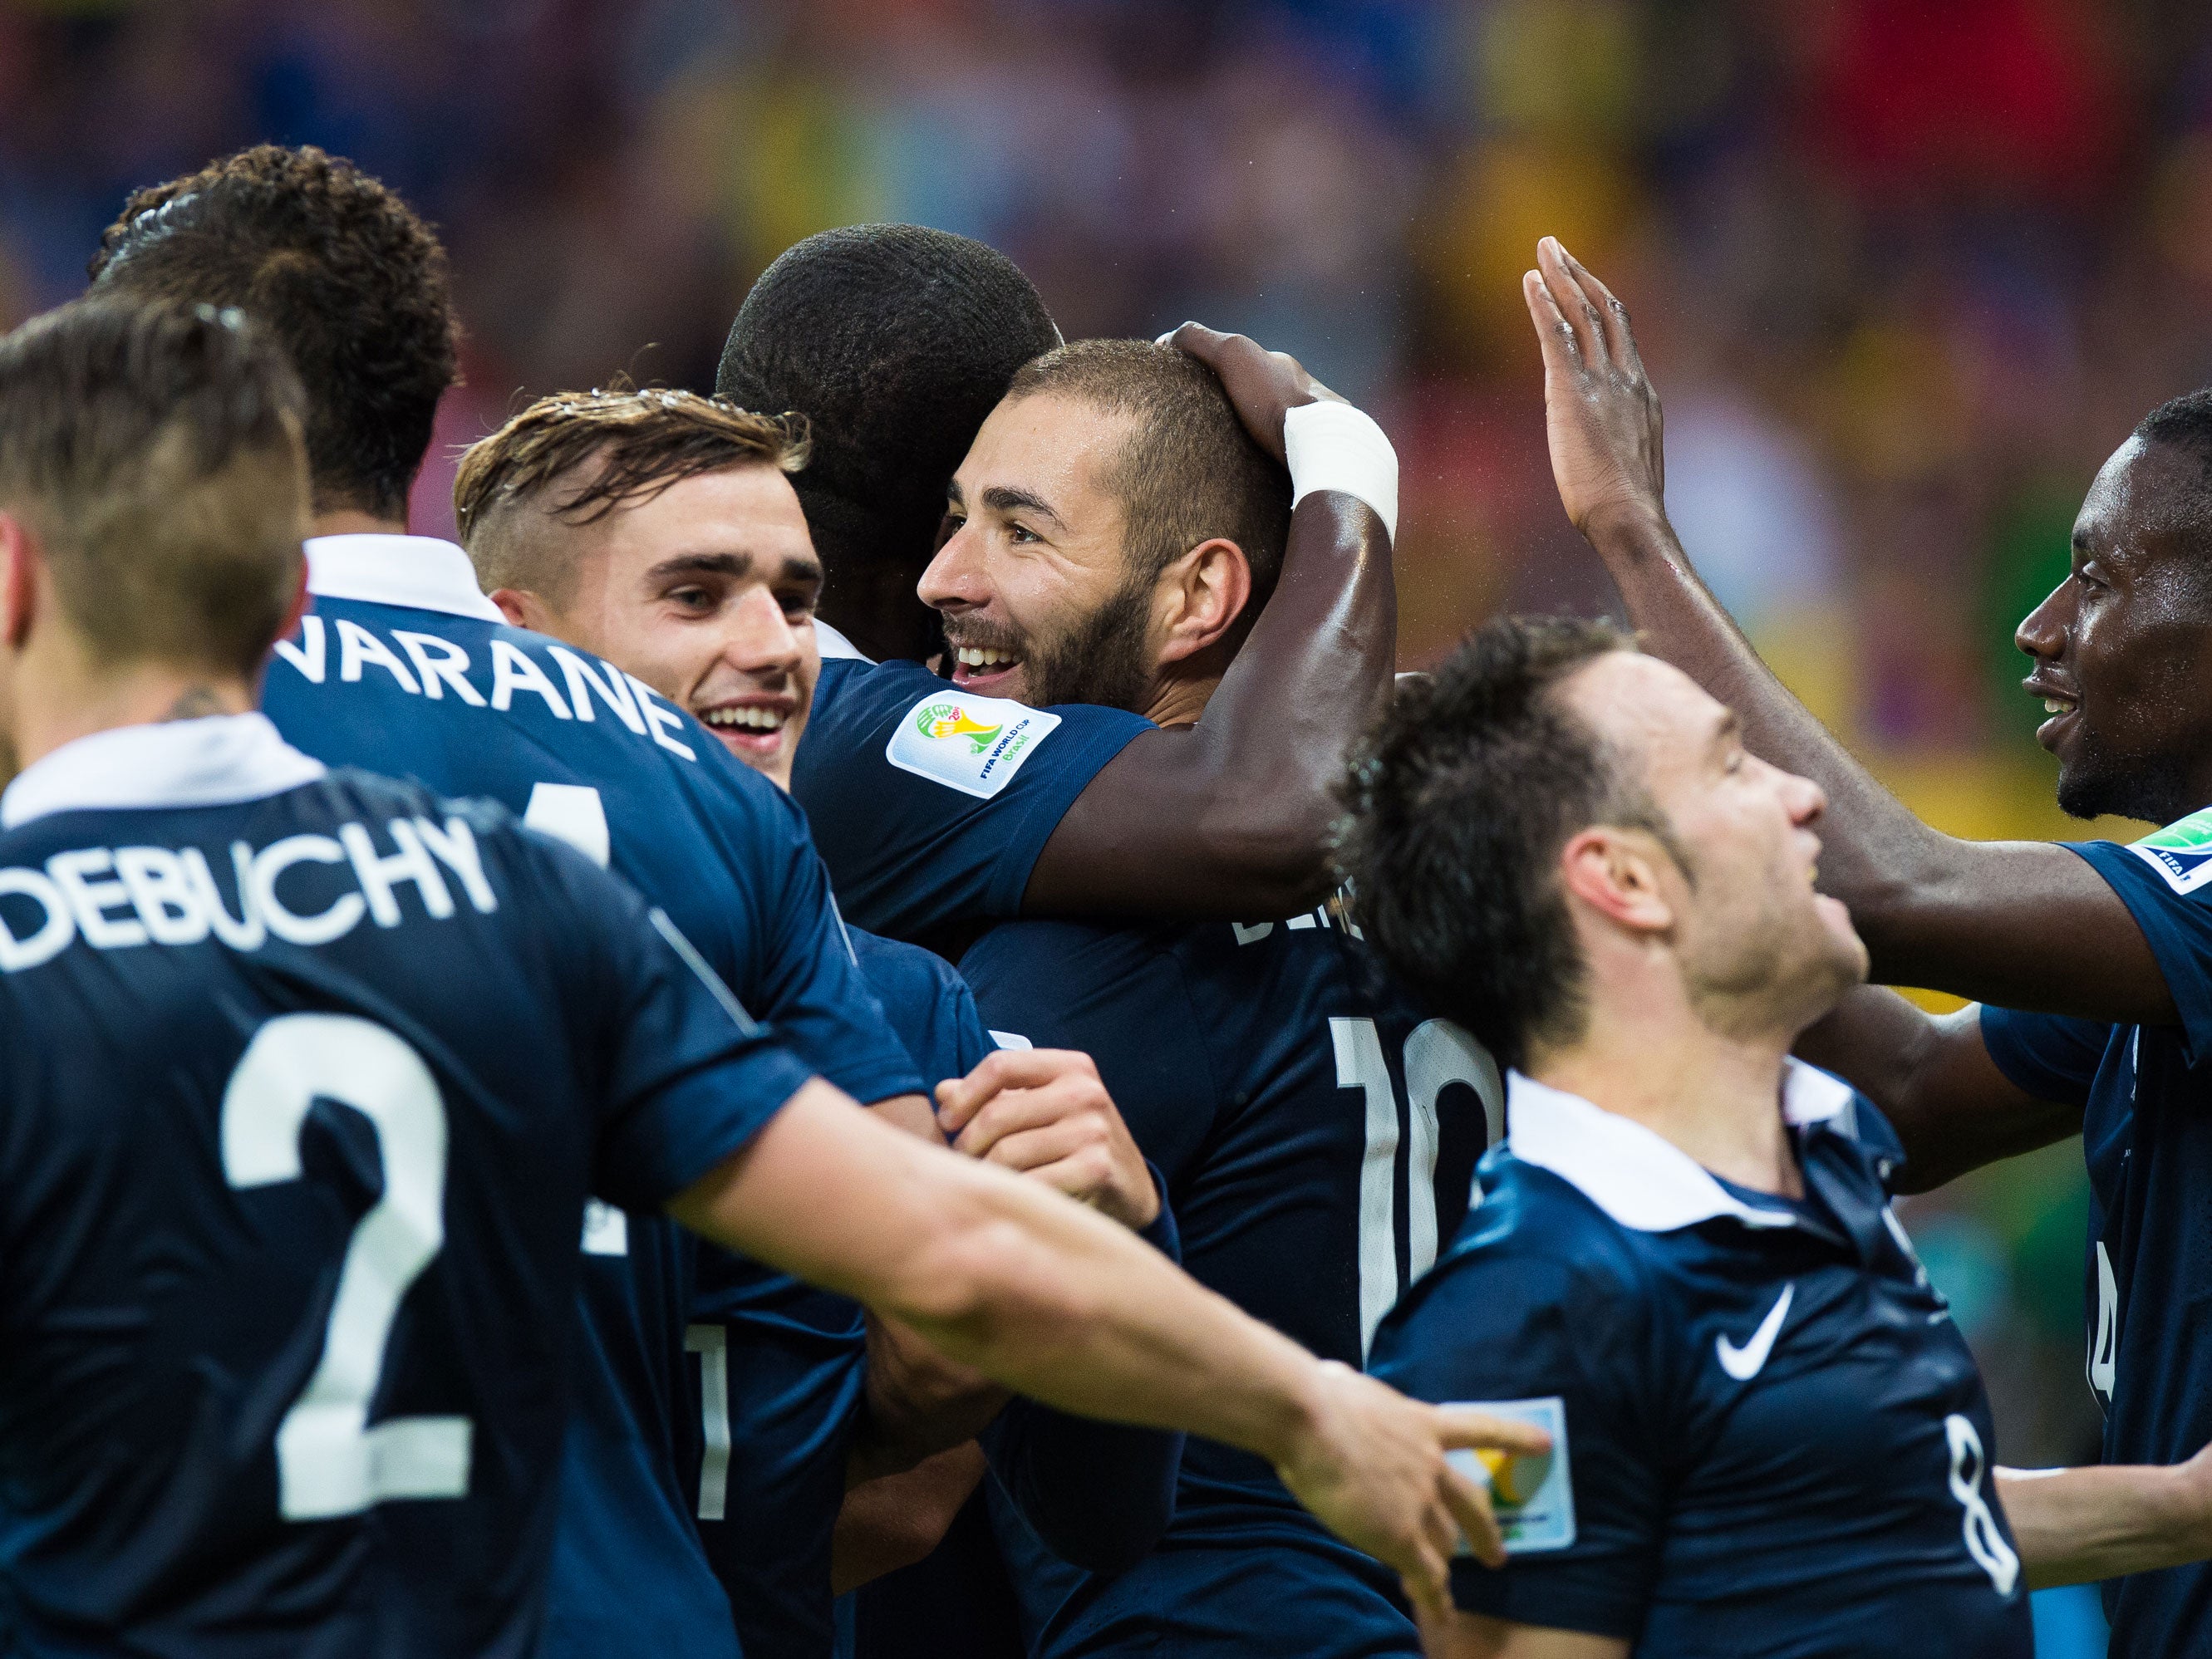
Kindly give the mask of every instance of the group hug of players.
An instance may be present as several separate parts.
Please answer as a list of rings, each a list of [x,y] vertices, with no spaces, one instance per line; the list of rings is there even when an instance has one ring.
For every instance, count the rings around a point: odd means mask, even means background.
[[[1966,844],[1914,820],[1773,680],[1699,582],[1663,516],[1659,412],[1619,303],[1554,241],[1527,277],[1561,500],[1616,580],[1640,638],[1569,619],[1492,620],[1434,672],[1394,682],[1395,459],[1379,428],[1277,354],[1191,324],[1158,342],[1065,342],[1022,273],[980,244],[906,226],[833,231],[788,250],[739,309],[712,397],[627,388],[544,398],[467,451],[455,489],[462,546],[405,534],[405,502],[456,362],[442,252],[388,189],[319,151],[258,148],[132,198],[92,256],[90,292],[0,343],[0,1653],[34,1656],[1216,1656],[2014,1655],[2030,1651],[2032,1587],[2104,1579],[2117,1653],[2189,1655],[2212,1643],[2211,1093],[2196,1073],[2212,993],[2212,396],[2155,410],[2103,469],[2076,523],[2073,574],[2021,627],[2067,806],[2166,825],[2136,846]],[[2091,1171],[2089,1380],[2106,1415],[2100,1467],[2002,1470],[1977,1369],[1889,1198],[2080,1132]],[[1973,998],[1939,1021],[1867,979]]]

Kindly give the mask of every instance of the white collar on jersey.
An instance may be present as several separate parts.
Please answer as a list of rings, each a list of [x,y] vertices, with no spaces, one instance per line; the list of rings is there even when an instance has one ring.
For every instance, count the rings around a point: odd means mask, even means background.
[[[505,623],[505,616],[478,588],[475,570],[465,552],[455,544],[433,538],[376,533],[357,533],[308,538],[305,544],[311,595],[428,610],[494,623]]]
[[[843,659],[872,663],[842,631],[817,618],[815,626],[820,657],[824,660]]]
[[[288,744],[266,717],[258,712],[112,728],[80,738],[46,755],[21,773],[0,796],[0,829],[11,830],[50,813],[80,809],[108,810],[214,805],[267,798],[325,775],[325,764]]]
[[[1761,1209],[1741,1201],[1683,1151],[1639,1122],[1514,1072],[1508,1075],[1508,1144],[1514,1157],[1565,1178],[1622,1225],[1646,1232],[1670,1231],[1725,1215],[1756,1229],[1796,1225],[1796,1218],[1786,1208]],[[1782,1102],[1783,1119],[1794,1127],[1838,1119],[1853,1103],[1850,1085],[1793,1059],[1786,1061]]]

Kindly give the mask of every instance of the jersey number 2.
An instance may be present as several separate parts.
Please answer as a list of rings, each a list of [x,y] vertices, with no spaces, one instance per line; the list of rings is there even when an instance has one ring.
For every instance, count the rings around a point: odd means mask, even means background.
[[[358,1017],[296,1013],[271,1019],[257,1031],[228,1081],[222,1108],[221,1148],[227,1180],[240,1189],[301,1179],[300,1134],[315,1099],[328,1097],[361,1111],[374,1127],[383,1166],[385,1191],[356,1225],[343,1263],[316,1370],[279,1425],[276,1437],[281,1515],[291,1522],[356,1514],[385,1499],[458,1499],[468,1494],[472,1420],[459,1416],[394,1417],[369,1428],[366,1420],[401,1300],[441,1248],[447,1156],[447,1120],[435,1079],[418,1054],[392,1031]]]
[[[1364,1154],[1359,1187],[1358,1279],[1363,1359],[1378,1324],[1401,1292],[1395,1241],[1400,1111],[1379,1030],[1371,1018],[1334,1017],[1329,1022],[1339,1087],[1362,1090],[1365,1110]],[[1431,1018],[1417,1028],[1406,1041],[1402,1062],[1410,1097],[1407,1226],[1410,1257],[1405,1285],[1409,1285],[1433,1264],[1439,1245],[1434,1184],[1439,1150],[1439,1100],[1445,1087],[1456,1082],[1473,1088],[1483,1103],[1489,1142],[1495,1142],[1503,1130],[1503,1089],[1496,1061],[1464,1029],[1447,1020]]]

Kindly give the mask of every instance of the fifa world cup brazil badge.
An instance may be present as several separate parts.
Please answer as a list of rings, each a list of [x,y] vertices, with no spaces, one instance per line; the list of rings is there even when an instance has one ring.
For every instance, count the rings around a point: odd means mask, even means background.
[[[1488,1491],[1509,1556],[1567,1549],[1576,1540],[1567,1424],[1561,1396],[1533,1399],[1445,1402],[1447,1409],[1466,1408],[1542,1428],[1552,1437],[1552,1450],[1546,1454],[1518,1455],[1488,1449],[1450,1451],[1447,1458],[1456,1469]],[[1472,1553],[1462,1538],[1458,1553]]]
[[[949,690],[921,699],[898,723],[885,750],[886,759],[895,767],[977,798],[989,799],[1006,787],[1033,749],[1062,723],[1060,716],[1008,700],[967,696]]]

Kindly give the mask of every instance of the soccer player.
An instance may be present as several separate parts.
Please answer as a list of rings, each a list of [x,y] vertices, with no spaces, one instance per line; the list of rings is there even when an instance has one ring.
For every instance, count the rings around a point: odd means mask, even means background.
[[[2105,1412],[2104,1457],[2113,1465],[2175,1464],[2212,1440],[2212,1328],[2194,1316],[2194,1263],[2212,1258],[2212,1216],[2201,1200],[2212,1165],[2212,1126],[2196,1062],[2212,1025],[2212,891],[2203,884],[2212,830],[2212,589],[2203,582],[2212,514],[2212,396],[2197,392],[2154,410],[2102,467],[2074,525],[2072,574],[2021,624],[2015,640],[2034,665],[2026,685],[2051,714],[2038,738],[2059,758],[2058,803],[2080,817],[2113,812],[2166,826],[2134,845],[1970,842],[1937,834],[1881,787],[1766,670],[1697,576],[1663,514],[1660,413],[1624,311],[1600,282],[1548,238],[1523,286],[1543,346],[1553,470],[1567,513],[1598,551],[1649,642],[1741,714],[1752,750],[1820,782],[1831,799],[1822,888],[1848,903],[1881,981],[1938,988],[1985,1004],[1938,1020],[1885,991],[1862,990],[1809,1036],[1802,1053],[1852,1079],[1891,1115],[1911,1157],[1901,1178],[1917,1191],[1980,1164],[2081,1132],[2093,1194],[2086,1269],[2088,1382]],[[2212,1570],[2201,1565],[2115,1577],[2203,1557],[2202,1534],[2169,1518],[2146,1558],[2134,1540],[2069,1528],[2039,1541],[2001,1475],[2023,1536],[2051,1583],[2102,1578],[2116,1651],[2143,1655],[2195,1652],[2212,1617]]]
[[[428,443],[438,398],[454,378],[453,331],[441,248],[407,205],[378,181],[319,151],[259,146],[133,197],[93,260],[94,291],[237,305],[275,331],[309,390],[307,434],[317,535],[306,545],[313,611],[280,649],[264,691],[265,710],[290,742],[321,760],[411,777],[444,793],[495,798],[535,828],[568,838],[664,908],[751,1013],[770,1021],[811,1066],[854,1097],[929,1126],[920,1078],[859,975],[800,814],[641,683],[543,637],[506,628],[458,546],[404,534],[406,495]],[[597,1206],[580,1219],[585,1347],[548,1621],[548,1659],[688,1650],[737,1659],[725,1595],[702,1552],[687,1487],[707,1451],[672,1407],[690,1370],[715,1364],[684,1352],[694,1253],[666,1218]],[[747,1421],[773,1408],[738,1394],[732,1414]]]
[[[943,663],[953,685],[902,655],[932,654],[911,588],[933,555],[946,482],[1019,366],[1060,341],[1036,291],[1004,256],[969,240],[909,226],[865,226],[824,233],[788,249],[750,291],[729,335],[716,389],[742,407],[807,416],[815,459],[795,481],[827,574],[824,612],[887,659],[877,664],[826,634],[810,738],[793,780],[851,919],[889,936],[951,945],[980,921],[1022,914],[1231,919],[1289,915],[1327,896],[1333,793],[1346,739],[1385,702],[1395,664],[1395,594],[1388,546],[1396,495],[1395,460],[1378,428],[1321,392],[1292,361],[1192,325],[1178,338],[1218,370],[1263,448],[1290,461],[1299,497],[1276,592],[1200,726],[1152,726],[1127,709],[1054,704],[1067,690],[1049,660],[1016,661],[1013,650],[1054,643],[1001,636],[970,644],[978,661]]]
[[[781,422],[686,392],[650,390],[561,394],[537,401],[466,453],[456,484],[456,513],[481,585],[512,622],[597,653],[693,714],[741,762],[786,788],[819,672],[812,609],[822,576],[789,476],[804,469],[806,450]],[[830,1643],[830,1534],[846,1488],[846,1444],[860,1406],[863,1334],[857,1305],[780,1280],[780,1290],[734,1261],[708,1260],[689,1341],[714,1355],[716,1393],[743,1367],[775,1412],[713,1425],[729,1447],[726,1471],[701,1516],[711,1557],[727,1589],[747,1656],[823,1651]],[[1081,1511],[1090,1565],[1121,1565],[1151,1547],[1171,1502],[1176,1438],[1090,1424],[1031,1433],[1018,1421],[1009,1431],[1021,1445],[1079,1455],[1079,1468],[1009,1472],[1018,1491],[1082,1486]],[[851,935],[862,967],[922,1076],[932,1084],[969,1073],[990,1050],[966,984],[941,957],[856,930]],[[1103,1092],[1073,1115],[1050,1121],[1051,1157],[1000,1163],[1026,1169],[1174,1250],[1173,1224],[1127,1130]],[[735,1341],[717,1314],[735,1298],[775,1308],[781,1341]]]
[[[1321,1353],[1358,1365],[1375,1324],[1455,1226],[1502,1101],[1497,1067],[1461,1027],[1425,1016],[1389,986],[1334,905],[1279,918],[1146,926],[1022,920],[993,928],[961,958],[988,1026],[1040,1045],[1089,1052],[1144,1151],[1165,1174],[1188,1269],[1203,1282]],[[920,584],[961,659],[1006,649],[1017,689],[1042,702],[1117,707],[1169,731],[1203,720],[1271,612],[1291,513],[1285,469],[1245,429],[1216,373],[1185,352],[1154,342],[1084,341],[1055,349],[1021,371],[953,478],[947,540]],[[1417,1638],[1387,1576],[1312,1525],[1264,1465],[1227,1447],[1191,1443],[1168,1535],[1151,1556],[1121,1574],[1082,1573],[1052,1559],[1007,1516],[999,1527],[1042,1655],[1162,1650],[1184,1655],[1412,1654]],[[1020,1112],[953,1090],[939,1117],[959,1148],[985,1156],[1032,1133]]]
[[[1640,653],[1603,623],[1505,619],[1486,626],[1435,675],[1408,685],[1358,766],[1347,863],[1368,934],[1395,969],[1510,1060],[1507,1143],[1482,1164],[1483,1198],[1437,1267],[1390,1316],[1375,1341],[1373,1370],[1426,1399],[1495,1402],[1554,1430],[1548,1464],[1504,1467],[1498,1488],[1516,1499],[1505,1570],[1455,1569],[1453,1617],[1423,1622],[1431,1655],[1595,1659],[1627,1654],[2023,1656],[2033,1650],[2026,1589],[2062,1532],[2142,1558],[2177,1482],[2194,1488],[2200,1540],[2208,1468],[2066,1471],[1996,1488],[1989,1404],[1969,1351],[1888,1206],[1899,1148],[1881,1114],[1841,1083],[1788,1058],[1795,1038],[1863,978],[1868,958],[1842,904],[1814,890],[1821,791],[1746,753],[1734,715],[1674,668]]]
[[[1443,1447],[1486,1431],[1316,1360],[1193,1285],[1148,1249],[1054,1193],[894,1131],[818,1080],[753,1024],[665,916],[570,850],[518,832],[507,814],[313,761],[248,710],[269,644],[298,612],[307,491],[297,380],[234,312],[96,303],[65,308],[0,342],[0,740],[14,776],[0,802],[1,1237],[10,1241],[0,1311],[0,1459],[9,1471],[0,1557],[12,1641],[19,1650],[475,1656],[532,1653],[553,1507],[583,1196],[593,1188],[885,1308],[957,1358],[1064,1407],[1229,1434],[1270,1454],[1328,1513],[1437,1595],[1453,1522],[1492,1542],[1486,1506],[1443,1465]]]

